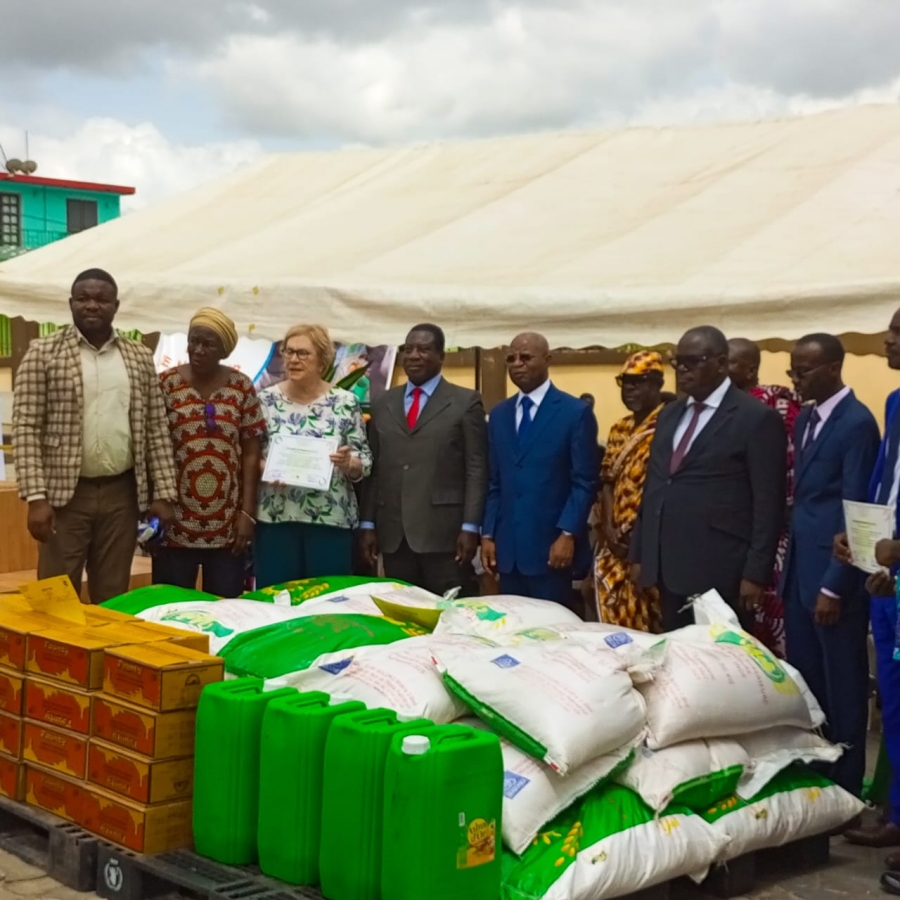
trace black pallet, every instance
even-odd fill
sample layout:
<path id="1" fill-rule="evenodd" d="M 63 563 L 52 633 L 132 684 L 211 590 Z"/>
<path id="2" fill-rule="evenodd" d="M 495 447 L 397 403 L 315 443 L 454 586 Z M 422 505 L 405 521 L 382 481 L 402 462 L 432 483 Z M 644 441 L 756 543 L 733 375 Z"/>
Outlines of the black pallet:
<path id="1" fill-rule="evenodd" d="M 321 893 L 315 888 L 293 886 L 264 875 L 254 866 L 230 866 L 214 862 L 186 849 L 150 856 L 144 856 L 101 842 L 97 862 L 97 894 L 106 900 L 149 900 L 177 895 L 206 900 L 323 900 Z M 621 900 L 669 900 L 670 883 L 667 882 L 621 898 Z"/>
<path id="2" fill-rule="evenodd" d="M 739 857 L 713 869 L 700 888 L 703 892 L 718 898 L 733 898 L 748 894 L 758 885 L 758 875 L 766 875 L 789 867 L 792 872 L 804 871 L 828 864 L 830 856 L 830 839 L 828 834 L 821 834 L 781 846 L 762 850 Z"/>
<path id="3" fill-rule="evenodd" d="M 322 900 L 322 895 L 315 889 L 290 885 L 264 875 L 254 866 L 228 866 L 202 857 L 190 850 L 178 850 L 149 856 L 137 854 L 117 846 L 101 843 L 97 860 L 96 892 L 107 900 L 146 900 L 174 894 L 206 900 Z"/>
<path id="4" fill-rule="evenodd" d="M 0 848 L 45 871 L 51 878 L 76 891 L 93 891 L 96 884 L 98 849 L 100 842 L 98 838 L 83 829 L 41 809 L 0 796 Z"/>

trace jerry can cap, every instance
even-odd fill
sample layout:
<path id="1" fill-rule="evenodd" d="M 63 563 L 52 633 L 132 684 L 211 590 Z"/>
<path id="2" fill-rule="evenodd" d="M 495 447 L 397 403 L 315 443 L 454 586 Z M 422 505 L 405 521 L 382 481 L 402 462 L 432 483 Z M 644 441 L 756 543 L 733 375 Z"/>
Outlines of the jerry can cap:
<path id="1" fill-rule="evenodd" d="M 402 752 L 406 755 L 424 755 L 430 748 L 430 742 L 429 738 L 423 735 L 408 735 L 403 738 L 402 745 Z"/>

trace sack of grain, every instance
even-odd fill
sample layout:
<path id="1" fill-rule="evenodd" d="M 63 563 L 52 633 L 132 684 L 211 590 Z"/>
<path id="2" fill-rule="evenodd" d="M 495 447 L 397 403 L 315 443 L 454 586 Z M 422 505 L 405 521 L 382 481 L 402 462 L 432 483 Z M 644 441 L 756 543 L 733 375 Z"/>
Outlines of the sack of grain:
<path id="1" fill-rule="evenodd" d="M 241 598 L 266 602 L 274 602 L 275 598 L 287 592 L 293 604 L 301 604 L 311 600 L 337 594 L 370 596 L 373 591 L 394 589 L 404 587 L 405 583 L 390 579 L 361 576 L 325 576 L 298 580 L 279 584 L 245 593 Z"/>
<path id="2" fill-rule="evenodd" d="M 226 672 L 238 676 L 250 675 L 270 679 L 307 668 L 324 653 L 330 653 L 375 644 L 388 644 L 425 633 L 421 629 L 409 623 L 398 622 L 382 617 L 347 615 L 321 615 L 297 618 L 239 634 L 226 644 L 218 654 L 224 658 Z"/>
<path id="3" fill-rule="evenodd" d="M 726 737 L 777 726 L 787 725 L 809 730 L 821 725 L 824 717 L 804 683 L 752 637 L 740 631 L 724 630 L 717 626 L 692 626 L 668 635 L 665 659 L 652 681 L 638 686 L 646 700 L 649 731 L 647 741 L 649 748 L 656 749 L 700 738 Z"/>
<path id="4" fill-rule="evenodd" d="M 213 602 L 219 599 L 213 595 L 199 591 L 167 585 L 160 584 L 146 586 L 132 590 L 102 603 L 101 606 L 126 614 L 136 616 L 146 610 L 163 605 L 200 601 Z"/>
<path id="5" fill-rule="evenodd" d="M 432 661 L 432 645 L 436 640 L 430 635 L 422 635 L 386 645 L 374 645 L 342 650 L 320 656 L 306 669 L 286 674 L 269 682 L 269 686 L 292 685 L 303 691 L 318 691 L 364 702 L 370 708 L 388 708 L 413 718 L 427 718 L 438 724 L 450 723 L 469 712 L 467 706 L 448 690 Z M 455 646 L 462 652 L 480 645 L 476 638 L 465 636 L 447 635 L 442 642 L 444 646 Z"/>
<path id="6" fill-rule="evenodd" d="M 515 647 L 499 647 L 489 643 L 474 649 L 460 650 L 451 646 L 434 646 L 434 660 L 448 687 L 496 732 L 527 753 L 545 762 L 562 775 L 634 741 L 644 731 L 645 709 L 641 695 L 635 690 L 625 661 L 614 652 L 568 640 L 526 641 Z"/>
<path id="7" fill-rule="evenodd" d="M 561 624 L 584 624 L 572 611 L 561 605 L 549 601 L 515 596 L 489 596 L 479 600 L 454 600 L 445 603 L 435 630 L 436 633 L 453 633 L 474 634 L 502 642 L 504 635 L 526 629 L 534 629 Z"/>
<path id="8" fill-rule="evenodd" d="M 865 804 L 827 779 L 800 766 L 794 766 L 776 776 L 763 791 L 746 801 L 734 795 L 721 801 L 702 814 L 703 818 L 720 837 L 727 839 L 716 860 L 724 862 L 761 849 L 779 846 L 840 828 L 862 812 Z"/>
<path id="9" fill-rule="evenodd" d="M 626 896 L 685 875 L 701 881 L 729 839 L 710 827 L 700 816 L 680 807 L 673 807 L 664 815 L 658 816 L 633 792 L 621 786 L 610 785 L 592 791 L 540 832 L 530 848 L 519 858 L 508 852 L 503 853 L 502 897 L 506 900 L 594 900 Z"/>
<path id="10" fill-rule="evenodd" d="M 791 727 L 777 727 L 734 737 L 734 741 L 740 745 L 750 759 L 750 765 L 746 767 L 735 792 L 743 799 L 752 798 L 765 789 L 775 776 L 797 763 L 817 763 L 832 764 L 842 757 L 843 748 L 829 742 L 815 733 Z"/>
<path id="11" fill-rule="evenodd" d="M 210 638 L 210 653 L 217 654 L 236 636 L 271 625 L 289 621 L 297 618 L 297 607 L 281 606 L 250 600 L 226 599 L 215 601 L 176 602 L 158 605 L 139 612 L 137 616 L 146 621 L 170 625 L 184 629 L 208 634 Z"/>
<path id="12" fill-rule="evenodd" d="M 616 775 L 616 782 L 636 792 L 650 808 L 657 812 L 663 812 L 673 803 L 697 811 L 706 810 L 720 799 L 734 793 L 741 777 L 750 763 L 750 757 L 738 742 L 728 739 L 691 740 L 659 750 L 652 750 L 644 745 L 638 749 L 631 765 Z"/>
<path id="13" fill-rule="evenodd" d="M 502 825 L 503 841 L 508 848 L 519 855 L 525 852 L 545 825 L 567 809 L 587 792 L 605 783 L 629 764 L 634 752 L 633 747 L 627 746 L 591 761 L 562 777 L 548 766 L 525 753 L 501 737 L 501 746 L 504 764 L 504 791 Z M 480 719 L 470 717 L 460 721 L 472 727 L 490 730 Z"/>

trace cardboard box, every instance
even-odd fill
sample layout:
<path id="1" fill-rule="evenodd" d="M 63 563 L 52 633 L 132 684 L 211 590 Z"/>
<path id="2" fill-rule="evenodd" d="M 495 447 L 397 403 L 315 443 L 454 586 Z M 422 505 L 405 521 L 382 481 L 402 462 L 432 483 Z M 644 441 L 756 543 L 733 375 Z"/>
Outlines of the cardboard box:
<path id="1" fill-rule="evenodd" d="M 148 758 L 167 759 L 192 756 L 195 748 L 196 710 L 182 710 L 162 713 L 131 705 L 103 694 L 94 694 L 92 706 L 92 735 L 108 744 L 114 745 Z"/>
<path id="2" fill-rule="evenodd" d="M 194 757 L 169 760 L 153 760 L 92 739 L 89 746 L 87 780 L 97 786 L 142 804 L 154 804 L 189 799 L 193 793 Z"/>
<path id="3" fill-rule="evenodd" d="M 169 641 L 140 645 L 111 648 L 105 653 L 103 692 L 135 704 L 162 712 L 196 707 L 202 690 L 206 685 L 224 680 L 224 661 L 220 658 L 210 656 Z"/>
<path id="4" fill-rule="evenodd" d="M 23 713 L 26 717 L 37 722 L 65 729 L 86 736 L 90 734 L 91 715 L 90 711 L 91 693 L 58 682 L 28 677 L 25 682 Z"/>
<path id="5" fill-rule="evenodd" d="M 23 801 L 25 797 L 25 784 L 26 766 L 21 762 L 0 757 L 0 795 L 16 801 Z"/>
<path id="6" fill-rule="evenodd" d="M 138 621 L 134 616 L 101 606 L 91 605 L 85 605 L 84 609 L 86 621 L 88 625 L 100 625 L 113 623 L 126 624 Z"/>
<path id="7" fill-rule="evenodd" d="M 153 854 L 190 847 L 192 843 L 192 802 L 188 800 L 150 806 L 142 805 L 110 793 L 92 785 L 86 785 L 84 791 L 81 821 L 82 827 L 111 842 L 118 844 L 138 853 Z"/>
<path id="8" fill-rule="evenodd" d="M 48 811 L 70 822 L 81 824 L 85 786 L 73 780 L 28 764 L 26 768 L 26 789 L 25 800 L 28 804 Z"/>
<path id="9" fill-rule="evenodd" d="M 31 613 L 13 613 L 0 615 L 0 665 L 15 670 L 21 671 L 25 669 L 27 636 L 40 631 L 61 627 L 65 623 L 39 613 Z"/>
<path id="10" fill-rule="evenodd" d="M 4 614 L 15 613 L 19 614 L 31 612 L 32 608 L 28 601 L 19 593 L 0 594 L 0 615 Z"/>
<path id="11" fill-rule="evenodd" d="M 0 754 L 16 759 L 21 759 L 23 730 L 23 720 L 18 716 L 14 716 L 7 713 L 0 713 Z"/>
<path id="12" fill-rule="evenodd" d="M 209 654 L 209 634 L 194 631 L 167 624 L 139 620 L 138 623 L 140 628 L 152 636 L 156 640 L 165 640 L 182 645 L 202 653 Z"/>
<path id="13" fill-rule="evenodd" d="M 88 740 L 80 735 L 34 722 L 25 719 L 22 752 L 22 757 L 25 762 L 38 765 L 44 769 L 77 779 L 84 779 L 87 768 L 87 758 Z"/>
<path id="14" fill-rule="evenodd" d="M 12 670 L 0 668 L 0 712 L 5 712 L 15 715 L 21 715 L 23 708 L 24 680 L 22 673 Z"/>
<path id="15" fill-rule="evenodd" d="M 54 628 L 29 635 L 26 650 L 26 671 L 32 674 L 74 685 L 89 690 L 96 690 L 101 687 L 103 676 L 103 651 L 109 647 L 132 644 L 149 638 L 147 633 L 129 624 L 108 623 L 101 625 L 84 627 Z"/>

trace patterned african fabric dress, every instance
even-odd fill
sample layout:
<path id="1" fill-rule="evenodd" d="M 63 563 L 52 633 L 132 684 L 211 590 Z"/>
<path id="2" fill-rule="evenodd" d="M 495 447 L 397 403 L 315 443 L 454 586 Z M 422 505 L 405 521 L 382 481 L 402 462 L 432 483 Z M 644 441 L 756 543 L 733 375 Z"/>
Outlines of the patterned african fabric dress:
<path id="1" fill-rule="evenodd" d="M 778 589 L 788 546 L 788 531 L 786 526 L 780 535 L 772 581 L 765 594 L 763 602 L 756 614 L 755 636 L 781 658 L 785 657 L 784 605 Z M 792 389 L 778 385 L 753 387 L 749 393 L 779 413 L 783 419 L 787 434 L 787 503 L 789 512 L 793 502 L 794 425 L 802 406 L 802 400 Z"/>
<path id="2" fill-rule="evenodd" d="M 613 523 L 617 536 L 627 545 L 639 510 L 652 440 L 659 414 L 663 407 L 662 403 L 640 425 L 636 425 L 633 414 L 622 419 L 612 425 L 601 470 L 601 480 L 604 485 L 611 485 L 613 493 Z M 596 596 L 599 621 L 619 626 L 656 633 L 660 633 L 662 624 L 657 590 L 638 588 L 631 583 L 629 562 L 614 555 L 605 545 L 597 556 L 595 567 Z"/>
<path id="3" fill-rule="evenodd" d="M 177 369 L 169 369 L 160 376 L 174 449 L 178 481 L 178 501 L 176 505 L 176 520 L 166 537 L 166 545 L 196 549 L 213 549 L 229 547 L 233 542 L 235 521 L 241 506 L 241 440 L 250 437 L 264 437 L 265 423 L 252 381 L 242 373 L 232 370 L 225 385 L 217 389 L 206 400 L 184 379 Z"/>

